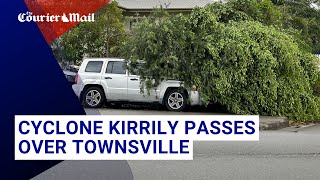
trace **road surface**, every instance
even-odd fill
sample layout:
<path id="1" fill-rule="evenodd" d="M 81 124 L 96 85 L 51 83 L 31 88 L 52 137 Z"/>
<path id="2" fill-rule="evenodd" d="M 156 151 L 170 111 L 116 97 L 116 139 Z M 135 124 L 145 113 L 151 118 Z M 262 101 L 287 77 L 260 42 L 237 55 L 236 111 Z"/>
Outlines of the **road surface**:
<path id="1" fill-rule="evenodd" d="M 309 126 L 311 127 L 297 128 L 292 127 L 276 131 L 264 131 L 260 132 L 260 142 L 194 142 L 194 161 L 65 161 L 34 178 L 33 180 L 58 180 L 65 179 L 67 180 L 104 179 L 169 180 L 186 180 L 190 179 L 215 180 L 258 180 L 320 180 L 320 125 Z M 104 108 L 98 110 L 86 109 L 87 114 L 119 115 L 130 114 L 186 114 L 186 113 L 177 113 L 164 111 L 156 109 L 143 110 L 134 108 L 123 108 L 118 109 L 112 108 Z M 186 112 L 189 114 L 212 114 L 207 112 Z"/>

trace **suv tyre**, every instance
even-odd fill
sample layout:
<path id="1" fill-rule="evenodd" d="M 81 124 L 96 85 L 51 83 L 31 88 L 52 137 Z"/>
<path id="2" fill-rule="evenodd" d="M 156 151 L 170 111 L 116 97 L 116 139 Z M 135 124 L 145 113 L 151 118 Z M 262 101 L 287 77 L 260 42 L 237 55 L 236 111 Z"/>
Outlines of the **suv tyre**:
<path id="1" fill-rule="evenodd" d="M 100 108 L 103 104 L 105 100 L 105 96 L 103 91 L 98 87 L 89 87 L 85 92 L 83 96 L 83 101 L 85 106 L 89 108 Z"/>
<path id="2" fill-rule="evenodd" d="M 166 93 L 164 100 L 164 103 L 167 109 L 171 111 L 174 111 L 179 112 L 185 110 L 187 104 L 187 100 L 185 92 L 181 91 L 178 90 L 180 89 L 173 89 Z"/>

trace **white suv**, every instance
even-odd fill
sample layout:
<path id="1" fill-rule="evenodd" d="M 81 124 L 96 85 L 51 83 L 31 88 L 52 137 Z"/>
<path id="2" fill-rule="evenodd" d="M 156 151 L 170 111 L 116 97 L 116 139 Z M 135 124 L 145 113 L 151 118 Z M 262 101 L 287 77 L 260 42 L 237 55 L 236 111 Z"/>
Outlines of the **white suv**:
<path id="1" fill-rule="evenodd" d="M 148 103 L 155 102 L 165 105 L 168 110 L 175 111 L 180 111 L 184 110 L 187 104 L 194 106 L 195 105 L 200 105 L 200 99 L 198 91 L 194 88 L 191 90 L 187 90 L 181 87 L 182 82 L 173 80 L 163 81 L 158 87 L 151 89 L 149 94 L 142 94 L 140 88 L 140 83 L 139 76 L 131 74 L 125 68 L 125 62 L 123 59 L 101 58 L 85 58 L 83 61 L 76 77 L 76 84 L 72 86 L 74 91 L 86 107 L 95 108 L 101 107 L 106 101 L 111 102 L 144 102 Z"/>

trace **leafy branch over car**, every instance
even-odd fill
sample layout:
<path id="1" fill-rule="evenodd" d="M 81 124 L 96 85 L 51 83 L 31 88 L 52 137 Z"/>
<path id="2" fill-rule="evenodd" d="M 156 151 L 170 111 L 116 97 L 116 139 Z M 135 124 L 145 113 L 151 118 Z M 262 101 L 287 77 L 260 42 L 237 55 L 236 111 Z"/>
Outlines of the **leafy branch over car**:
<path id="1" fill-rule="evenodd" d="M 280 115 L 289 117 L 295 120 L 320 120 L 320 98 L 314 95 L 313 86 L 318 78 L 319 71 L 316 65 L 316 59 L 311 53 L 300 47 L 295 38 L 278 27 L 263 25 L 239 11 L 217 11 L 217 4 L 205 6 L 205 8 L 195 8 L 190 15 L 178 15 L 162 18 L 151 16 L 139 22 L 122 46 L 123 57 L 132 61 L 139 60 L 144 60 L 145 62 L 139 74 L 147 89 L 157 86 L 163 79 L 173 78 L 184 82 L 184 87 L 189 88 L 196 84 L 202 98 L 206 103 L 213 102 L 226 106 L 229 111 L 236 114 Z M 219 4 L 218 8 L 226 7 Z M 226 17 L 231 18 L 226 21 Z"/>

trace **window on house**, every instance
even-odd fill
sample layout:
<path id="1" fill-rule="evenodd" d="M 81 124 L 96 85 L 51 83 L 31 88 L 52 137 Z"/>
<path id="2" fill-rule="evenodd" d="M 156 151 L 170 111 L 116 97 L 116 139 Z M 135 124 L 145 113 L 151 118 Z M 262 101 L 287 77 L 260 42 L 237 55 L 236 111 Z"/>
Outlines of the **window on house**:
<path id="1" fill-rule="evenodd" d="M 129 21 L 130 29 L 130 30 L 134 28 L 138 22 L 140 22 L 142 19 L 143 18 L 145 17 L 131 17 Z"/>
<path id="2" fill-rule="evenodd" d="M 130 20 L 130 29 L 133 29 L 137 23 L 139 21 L 135 18 L 134 18 Z"/>

